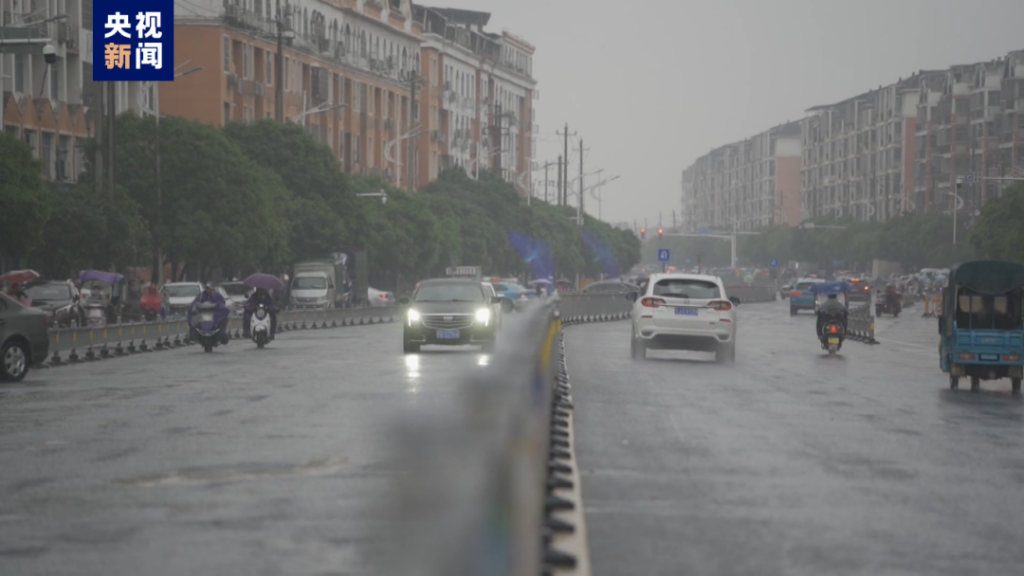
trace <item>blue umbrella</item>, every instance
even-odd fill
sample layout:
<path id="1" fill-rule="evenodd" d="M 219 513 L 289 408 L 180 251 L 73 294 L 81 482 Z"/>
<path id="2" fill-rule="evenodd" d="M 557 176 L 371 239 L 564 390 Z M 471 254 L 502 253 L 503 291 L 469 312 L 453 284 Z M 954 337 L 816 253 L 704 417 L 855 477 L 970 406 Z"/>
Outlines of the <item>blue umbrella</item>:
<path id="1" fill-rule="evenodd" d="M 260 288 L 267 290 L 283 290 L 285 286 L 284 282 L 277 277 L 269 274 L 257 273 L 246 278 L 243 282 L 246 286 L 259 289 Z"/>

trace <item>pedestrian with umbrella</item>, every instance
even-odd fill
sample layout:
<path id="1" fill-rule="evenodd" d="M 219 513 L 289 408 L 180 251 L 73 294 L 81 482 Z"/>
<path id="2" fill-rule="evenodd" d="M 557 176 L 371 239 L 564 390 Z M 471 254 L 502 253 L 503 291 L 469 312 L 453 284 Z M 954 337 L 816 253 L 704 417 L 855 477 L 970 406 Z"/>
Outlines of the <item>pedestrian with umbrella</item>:
<path id="1" fill-rule="evenodd" d="M 16 270 L 0 275 L 0 285 L 5 284 L 9 284 L 8 295 L 23 305 L 27 307 L 31 306 L 31 300 L 21 287 L 24 284 L 40 278 L 39 274 L 33 270 Z"/>
<path id="2" fill-rule="evenodd" d="M 244 307 L 243 324 L 243 335 L 246 339 L 251 337 L 250 330 L 251 316 L 261 303 L 265 306 L 271 317 L 271 330 L 270 339 L 273 340 L 276 333 L 277 319 L 277 309 L 269 292 L 273 290 L 279 290 L 284 289 L 285 285 L 280 279 L 272 275 L 258 273 L 250 276 L 243 281 L 245 285 L 255 289 L 254 293 L 249 297 Z"/>

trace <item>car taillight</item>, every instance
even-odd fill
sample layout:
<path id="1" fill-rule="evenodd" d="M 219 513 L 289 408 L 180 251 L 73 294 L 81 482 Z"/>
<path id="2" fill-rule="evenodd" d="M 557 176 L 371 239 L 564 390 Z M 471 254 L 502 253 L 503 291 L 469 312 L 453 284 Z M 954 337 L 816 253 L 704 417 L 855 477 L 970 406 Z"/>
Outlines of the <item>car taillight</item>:
<path id="1" fill-rule="evenodd" d="M 1020 356 L 1018 355 L 1003 355 L 1003 360 L 1006 361 L 1012 362 L 1016 362 L 1020 361 Z"/>
<path id="2" fill-rule="evenodd" d="M 958 355 L 958 359 L 961 360 L 967 360 L 972 361 L 976 358 L 975 354 L 969 353 L 961 353 L 959 354 Z"/>
<path id="3" fill-rule="evenodd" d="M 708 306 L 717 311 L 722 312 L 728 311 L 732 309 L 732 303 L 728 301 L 713 301 L 708 304 Z"/>
<path id="4" fill-rule="evenodd" d="M 800 297 L 802 296 L 802 292 L 800 291 L 792 291 L 791 294 L 791 296 L 796 297 Z"/>
<path id="5" fill-rule="evenodd" d="M 641 300 L 641 304 L 645 307 L 652 308 L 656 308 L 667 303 L 664 301 L 666 300 L 658 298 L 646 297 Z"/>

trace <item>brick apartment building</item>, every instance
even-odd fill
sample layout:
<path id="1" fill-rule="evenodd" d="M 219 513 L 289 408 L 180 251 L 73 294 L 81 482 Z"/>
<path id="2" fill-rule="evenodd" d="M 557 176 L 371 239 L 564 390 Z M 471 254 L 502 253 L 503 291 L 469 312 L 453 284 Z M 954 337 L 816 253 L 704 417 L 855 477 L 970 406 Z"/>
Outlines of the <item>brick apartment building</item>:
<path id="1" fill-rule="evenodd" d="M 773 128 L 747 139 L 720 147 L 697 159 L 695 163 L 683 172 L 683 230 L 693 232 L 704 229 L 727 230 L 750 230 L 774 224 L 797 225 L 800 221 L 800 156 L 801 152 L 800 123 L 791 122 Z"/>
<path id="2" fill-rule="evenodd" d="M 264 0 L 176 0 L 176 64 L 204 70 L 161 86 L 160 103 L 162 112 L 218 126 L 275 117 L 278 88 L 283 93 L 283 118 L 301 123 L 314 138 L 331 148 L 348 173 L 379 175 L 397 186 L 416 188 L 426 185 L 443 169 L 455 165 L 469 167 L 469 162 L 483 155 L 482 169 L 499 168 L 510 183 L 532 162 L 532 130 L 522 128 L 523 119 L 532 119 L 531 46 L 506 33 L 500 35 L 483 32 L 490 15 L 483 13 L 414 7 L 409 0 L 282 0 L 283 86 L 276 86 L 277 20 L 278 3 Z M 508 137 L 499 142 L 494 136 L 499 129 Z"/>
<path id="3" fill-rule="evenodd" d="M 685 225 L 692 230 L 711 227 L 747 229 L 772 222 L 795 225 L 804 219 L 826 215 L 849 216 L 858 221 L 883 221 L 910 212 L 947 211 L 960 204 L 954 197 L 958 178 L 965 182 L 959 192 L 965 217 L 973 216 L 987 200 L 998 196 L 1009 183 L 985 178 L 1024 177 L 1024 103 L 1024 49 L 991 61 L 918 73 L 834 104 L 812 107 L 799 123 L 799 211 L 786 203 L 784 194 L 778 195 L 777 210 L 786 216 L 772 219 L 766 208 L 762 182 L 760 192 L 755 181 L 761 177 L 755 165 L 766 160 L 752 150 L 752 143 L 765 134 L 717 149 L 702 157 L 683 173 L 683 212 Z"/>

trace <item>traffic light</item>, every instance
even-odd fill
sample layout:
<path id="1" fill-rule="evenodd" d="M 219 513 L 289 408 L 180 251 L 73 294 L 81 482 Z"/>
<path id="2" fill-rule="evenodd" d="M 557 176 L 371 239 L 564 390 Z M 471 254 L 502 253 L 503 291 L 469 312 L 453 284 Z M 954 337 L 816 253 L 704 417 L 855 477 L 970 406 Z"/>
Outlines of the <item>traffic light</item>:
<path id="1" fill-rule="evenodd" d="M 646 232 L 646 228 L 641 228 L 640 233 L 641 238 L 642 240 L 645 239 Z"/>
<path id="2" fill-rule="evenodd" d="M 664 233 L 664 230 L 661 228 L 658 229 L 658 234 L 659 238 L 662 238 Z"/>

